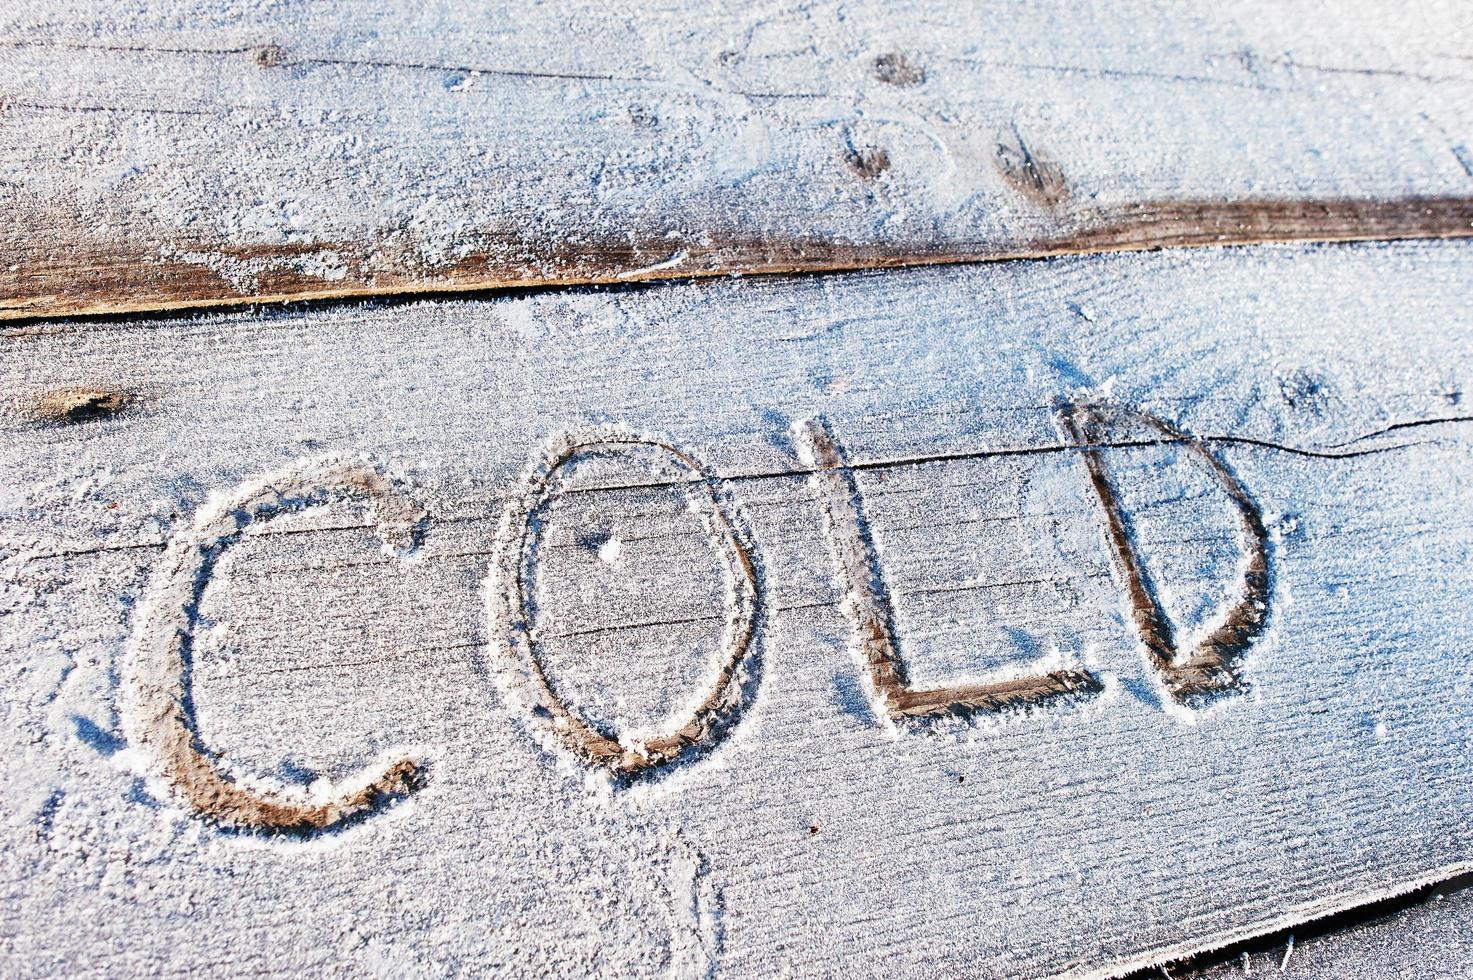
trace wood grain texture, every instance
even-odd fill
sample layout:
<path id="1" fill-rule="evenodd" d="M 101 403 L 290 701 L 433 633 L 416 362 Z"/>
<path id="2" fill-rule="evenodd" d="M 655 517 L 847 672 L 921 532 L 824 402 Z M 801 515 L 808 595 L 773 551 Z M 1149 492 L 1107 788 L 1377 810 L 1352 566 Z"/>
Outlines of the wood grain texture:
<path id="1" fill-rule="evenodd" d="M 448 2 L 260 5 L 229 0 L 172 0 L 147 7 L 98 0 L 18 0 L 0 15 L 0 204 L 12 219 L 0 231 L 0 318 L 127 311 L 324 297 L 936 263 L 1183 245 L 1466 236 L 1473 227 L 1473 22 L 1464 3 L 1342 2 L 1300 11 L 1248 0 L 1191 8 L 1132 0 L 1103 9 L 1072 4 L 837 3 L 701 6 L 671 3 L 470 5 Z"/>
<path id="2" fill-rule="evenodd" d="M 497 299 L 253 312 L 126 322 L 29 324 L 0 330 L 0 706 L 4 972 L 45 976 L 87 961 L 108 974 L 340 971 L 661 974 L 1106 974 L 1257 934 L 1466 870 L 1473 859 L 1468 663 L 1473 595 L 1473 358 L 1467 307 L 1473 261 L 1459 242 L 1089 256 L 1044 263 L 582 291 Z M 501 519 L 556 433 L 615 423 L 672 441 L 713 472 L 750 540 L 758 590 L 753 662 L 733 724 L 702 753 L 639 785 L 605 782 L 505 691 L 516 662 L 484 604 Z M 536 655 L 560 698 L 605 732 L 666 732 L 699 701 L 719 666 L 733 591 L 694 479 L 662 454 L 596 452 L 540 510 L 529 588 Z M 1245 691 L 1188 715 L 1172 705 L 1137 632 L 1081 449 L 1056 428 L 1059 398 L 1128 404 L 1170 420 L 1229 466 L 1261 511 L 1270 540 L 1268 627 L 1241 665 Z M 413 556 L 389 555 L 359 507 L 333 499 L 250 524 L 217 558 L 191 621 L 190 695 L 201 744 L 238 786 L 312 795 L 392 757 L 424 760 L 426 785 L 341 833 L 289 840 L 232 836 L 181 803 L 119 718 L 130 648 L 167 547 L 243 483 L 323 457 L 373 457 L 427 516 Z M 847 453 L 911 682 L 927 687 L 1083 666 L 1101 677 L 1103 692 L 1080 703 L 893 731 L 868 692 L 823 518 L 823 493 L 792 442 L 793 422 L 823 416 Z M 1142 572 L 1188 650 L 1237 596 L 1245 552 L 1235 504 L 1179 441 L 1114 430 L 1100 445 Z M 82 391 L 122 393 L 77 417 L 53 409 Z"/>

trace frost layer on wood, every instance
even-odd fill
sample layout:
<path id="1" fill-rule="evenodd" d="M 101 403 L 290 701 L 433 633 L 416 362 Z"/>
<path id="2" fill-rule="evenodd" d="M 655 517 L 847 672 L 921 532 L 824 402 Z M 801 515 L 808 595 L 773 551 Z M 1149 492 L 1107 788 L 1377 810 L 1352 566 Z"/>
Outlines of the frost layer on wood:
<path id="1" fill-rule="evenodd" d="M 325 5 L 179 0 L 152 3 L 15 0 L 0 11 L 0 206 L 11 219 L 0 233 L 0 317 L 157 308 L 258 299 L 914 263 L 1220 242 L 1467 235 L 1473 226 L 1473 67 L 1473 16 L 1460 0 L 1403 5 L 1365 0 L 1303 11 L 1257 0 L 1163 6 L 1134 0 L 1092 10 L 1065 3 L 824 2 L 787 7 L 585 2 L 549 5 L 363 1 Z"/>
<path id="2" fill-rule="evenodd" d="M 108 972 L 499 971 L 621 974 L 1038 973 L 1107 971 L 1233 941 L 1459 872 L 1473 856 L 1468 607 L 1473 603 L 1473 357 L 1466 312 L 1473 260 L 1458 243 L 1134 255 L 808 279 L 674 284 L 624 291 L 89 324 L 36 324 L 0 331 L 0 752 L 3 972 L 47 976 L 95 963 Z M 155 749 L 128 728 L 129 656 L 160 568 L 221 503 L 308 459 L 377 459 L 423 516 L 413 554 L 389 554 L 361 499 L 331 493 L 241 526 L 194 599 L 188 681 L 195 733 L 217 769 L 250 789 L 310 800 L 405 757 L 423 765 L 423 785 L 335 830 L 258 837 L 214 825 L 157 774 Z M 560 497 L 532 510 L 531 623 L 551 690 L 620 745 L 678 728 L 714 689 L 739 593 L 705 489 L 713 479 L 749 553 L 756 604 L 743 707 L 718 737 L 637 782 L 607 778 L 509 691 L 521 666 L 483 600 L 505 515 L 526 506 L 526 478 L 560 434 L 617 424 L 701 460 L 699 475 L 660 453 L 567 471 Z M 823 482 L 793 440 L 793 424 L 821 416 L 841 440 L 909 681 L 923 691 L 1078 670 L 1100 680 L 1095 696 L 894 727 L 874 707 L 826 522 Z M 1130 588 L 1138 578 L 1186 658 L 1241 599 L 1253 560 L 1241 509 L 1196 449 L 1226 467 L 1262 517 L 1270 591 L 1265 630 L 1234 663 L 1235 688 L 1203 705 L 1177 702 L 1142 631 Z M 1083 447 L 1058 430 L 1059 403 L 1125 405 L 1171 423 L 1174 434 L 1108 426 Z M 1128 536 L 1135 574 L 1125 574 L 1090 476 L 1097 453 Z M 108 411 L 56 411 L 80 392 L 109 392 Z"/>

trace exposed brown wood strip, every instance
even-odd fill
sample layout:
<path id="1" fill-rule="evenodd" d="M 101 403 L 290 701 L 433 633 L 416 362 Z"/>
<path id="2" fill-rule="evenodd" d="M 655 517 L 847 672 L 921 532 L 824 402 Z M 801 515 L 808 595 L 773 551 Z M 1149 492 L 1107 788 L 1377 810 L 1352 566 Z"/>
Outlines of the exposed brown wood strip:
<path id="1" fill-rule="evenodd" d="M 985 262 L 1076 254 L 1284 242 L 1336 242 L 1473 237 L 1473 197 L 1417 197 L 1384 201 L 1337 199 L 1148 202 L 1126 207 L 1059 214 L 1055 233 L 934 246 L 844 242 L 824 238 L 790 239 L 734 233 L 706 240 L 651 233 L 631 241 L 584 242 L 580 245 L 475 237 L 485 242 L 477 251 L 453 263 L 431 268 L 417 261 L 411 248 L 386 249 L 372 241 L 244 247 L 200 243 L 171 249 L 119 248 L 102 242 L 63 250 L 16 238 L 4 246 L 5 263 L 0 264 L 0 320 L 134 312 L 336 298 L 444 293 L 512 287 L 559 286 L 716 276 L 803 273 Z M 328 278 L 303 270 L 313 256 L 329 256 L 343 274 Z M 217 269 L 233 263 L 253 266 L 249 286 L 233 283 Z"/>

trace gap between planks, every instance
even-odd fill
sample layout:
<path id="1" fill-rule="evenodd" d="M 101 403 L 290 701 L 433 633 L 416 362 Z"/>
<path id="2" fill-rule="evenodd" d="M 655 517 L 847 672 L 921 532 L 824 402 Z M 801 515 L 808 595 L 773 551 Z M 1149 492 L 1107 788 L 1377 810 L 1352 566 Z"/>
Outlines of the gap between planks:
<path id="1" fill-rule="evenodd" d="M 1465 871 L 1443 880 L 1423 885 L 1398 895 L 1311 919 L 1251 938 L 1172 961 L 1138 969 L 1122 976 L 1123 980 L 1158 980 L 1163 974 L 1178 979 L 1218 977 L 1224 974 L 1253 975 L 1243 968 L 1252 956 L 1265 956 L 1272 962 L 1286 964 L 1294 949 L 1303 944 L 1343 942 L 1368 927 L 1395 928 L 1399 931 L 1406 925 L 1408 916 L 1427 909 L 1436 901 L 1473 899 L 1473 871 Z M 1341 949 L 1341 955 L 1354 951 Z M 1287 972 L 1281 964 L 1279 973 Z"/>
<path id="2" fill-rule="evenodd" d="M 798 240 L 730 235 L 703 243 L 686 243 L 652 235 L 647 244 L 608 241 L 580 249 L 532 242 L 498 242 L 443 267 L 414 266 L 407 260 L 382 265 L 379 242 L 317 243 L 282 246 L 195 246 L 187 252 L 223 260 L 263 264 L 254 289 L 240 291 L 204 261 L 161 257 L 157 251 L 50 250 L 42 262 L 0 262 L 0 321 L 27 321 L 309 301 L 440 295 L 481 291 L 602 285 L 728 276 L 818 274 L 925 266 L 1037 260 L 1061 256 L 1217 246 L 1370 242 L 1473 237 L 1473 197 L 1428 197 L 1383 201 L 1335 199 L 1159 202 L 1060 218 L 1058 232 L 1034 238 L 931 247 L 851 243 L 824 239 Z M 328 252 L 349 270 L 341 279 L 332 281 L 272 264 Z"/>
<path id="3" fill-rule="evenodd" d="M 1287 941 L 1292 944 L 1297 936 L 1304 941 L 1347 930 L 1413 908 L 1429 900 L 1436 893 L 1453 893 L 1473 886 L 1473 864 L 1461 862 L 1416 878 L 1397 887 L 1332 898 L 1288 910 L 1276 918 L 1235 930 L 1208 943 L 1189 943 L 1130 960 L 1090 975 L 1130 980 L 1159 977 L 1189 976 L 1236 959 L 1244 952 L 1259 952 Z"/>

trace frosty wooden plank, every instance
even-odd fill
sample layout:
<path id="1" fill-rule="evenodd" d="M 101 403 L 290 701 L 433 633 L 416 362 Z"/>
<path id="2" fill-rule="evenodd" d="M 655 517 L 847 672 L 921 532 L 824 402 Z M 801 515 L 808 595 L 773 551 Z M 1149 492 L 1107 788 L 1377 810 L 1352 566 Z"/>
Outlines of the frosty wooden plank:
<path id="1" fill-rule="evenodd" d="M 0 12 L 0 204 L 12 218 L 0 235 L 0 317 L 162 308 L 267 299 L 954 261 L 1184 244 L 1466 235 L 1473 224 L 1473 87 L 1468 60 L 1473 29 L 1466 3 L 1348 2 L 1297 11 L 1249 0 L 1198 6 L 881 2 L 719 7 L 648 3 L 276 5 L 180 0 L 148 5 L 23 0 Z"/>
<path id="2" fill-rule="evenodd" d="M 3 715 L 4 952 L 8 972 L 336 969 L 656 972 L 1102 972 L 1213 946 L 1456 873 L 1470 862 L 1467 616 L 1472 585 L 1467 248 L 1447 243 L 1112 256 L 952 269 L 127 322 L 34 324 L 3 333 Z M 557 432 L 618 424 L 667 437 L 715 475 L 756 561 L 760 590 L 754 647 L 735 713 L 699 751 L 629 785 L 612 785 L 525 705 L 518 660 L 485 602 L 504 515 Z M 735 594 L 686 472 L 654 449 L 590 457 L 537 517 L 537 544 L 526 564 L 540 667 L 578 716 L 619 733 L 671 731 L 709 690 Z M 1262 513 L 1271 544 L 1268 623 L 1243 664 L 1245 687 L 1200 712 L 1174 704 L 1142 650 L 1083 455 L 1059 432 L 1056 399 L 1130 405 L 1171 420 L 1233 470 Z M 424 764 L 424 786 L 339 833 L 262 839 L 221 830 L 158 778 L 149 747 L 130 738 L 131 663 L 166 554 L 223 500 L 268 472 L 304 473 L 302 459 L 363 454 L 382 462 L 427 516 L 413 555 L 390 554 L 354 499 L 259 521 L 213 556 L 191 614 L 191 699 L 200 743 L 239 786 L 300 794 L 407 757 Z M 1091 671 L 1103 690 L 1032 711 L 888 727 L 866 685 L 820 493 L 794 442 L 793 422 L 821 416 L 844 445 L 912 684 L 929 688 L 1061 667 Z M 1236 589 L 1244 539 L 1230 504 L 1179 443 L 1120 430 L 1099 447 L 1156 595 L 1184 641 L 1205 632 Z"/>

